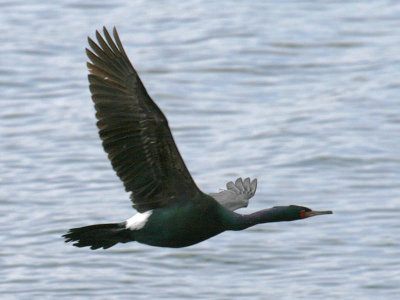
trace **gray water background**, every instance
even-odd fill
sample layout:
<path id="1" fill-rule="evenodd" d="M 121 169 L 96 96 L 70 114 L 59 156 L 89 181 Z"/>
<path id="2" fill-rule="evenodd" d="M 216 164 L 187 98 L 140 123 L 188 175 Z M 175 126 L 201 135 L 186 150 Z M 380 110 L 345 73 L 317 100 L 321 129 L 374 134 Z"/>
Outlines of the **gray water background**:
<path id="1" fill-rule="evenodd" d="M 400 3 L 396 1 L 65 1 L 0 1 L 0 288 L 1 299 L 398 299 L 400 290 Z M 216 192 L 238 176 L 259 178 L 258 192 L 243 213 L 277 205 L 298 204 L 317 209 L 332 209 L 335 214 L 294 222 L 259 225 L 242 232 L 227 232 L 197 245 L 181 249 L 162 249 L 134 243 L 118 245 L 106 251 L 79 249 L 63 242 L 61 236 L 70 227 L 125 220 L 134 214 L 127 194 L 111 168 L 98 138 L 93 108 L 88 89 L 85 52 L 86 38 L 104 25 L 117 27 L 126 50 L 149 92 L 167 116 L 178 146 L 197 184 L 204 192 Z"/>

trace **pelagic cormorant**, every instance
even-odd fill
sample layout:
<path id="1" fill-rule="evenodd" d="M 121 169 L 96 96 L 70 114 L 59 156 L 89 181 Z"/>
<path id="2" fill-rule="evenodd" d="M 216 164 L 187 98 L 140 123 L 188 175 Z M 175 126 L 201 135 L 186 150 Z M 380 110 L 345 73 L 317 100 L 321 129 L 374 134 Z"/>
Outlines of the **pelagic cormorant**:
<path id="1" fill-rule="evenodd" d="M 234 183 L 228 183 L 228 190 L 211 196 L 204 193 L 196 186 L 174 142 L 166 117 L 149 96 L 138 75 L 128 59 L 115 28 L 113 32 L 114 40 L 104 26 L 104 38 L 96 30 L 97 44 L 89 38 L 89 44 L 93 51 L 86 49 L 87 55 L 92 62 L 88 62 L 90 89 L 95 106 L 99 134 L 114 170 L 123 182 L 126 190 L 130 192 L 133 207 L 139 212 L 128 220 L 118 223 L 100 224 L 71 229 L 64 236 L 66 242 L 73 241 L 75 246 L 80 247 L 88 246 L 92 249 L 109 248 L 116 244 L 134 241 L 150 245 L 164 247 L 183 247 L 195 244 L 228 230 L 242 230 L 261 223 L 298 220 L 313 216 L 333 213 L 329 211 L 314 211 L 306 207 L 292 205 L 288 206 L 278 206 L 246 215 L 236 213 L 232 211 L 247 204 L 248 199 L 255 193 L 256 181 L 247 179 L 243 183 L 241 179 Z"/>

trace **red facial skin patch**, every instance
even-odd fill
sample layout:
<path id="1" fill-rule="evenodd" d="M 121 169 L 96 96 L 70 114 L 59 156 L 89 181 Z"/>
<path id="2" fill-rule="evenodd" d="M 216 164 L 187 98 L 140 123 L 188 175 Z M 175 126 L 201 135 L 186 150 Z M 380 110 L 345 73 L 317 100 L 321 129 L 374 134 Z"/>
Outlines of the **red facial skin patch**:
<path id="1" fill-rule="evenodd" d="M 300 218 L 305 218 L 309 217 L 308 213 L 302 210 L 300 212 Z"/>

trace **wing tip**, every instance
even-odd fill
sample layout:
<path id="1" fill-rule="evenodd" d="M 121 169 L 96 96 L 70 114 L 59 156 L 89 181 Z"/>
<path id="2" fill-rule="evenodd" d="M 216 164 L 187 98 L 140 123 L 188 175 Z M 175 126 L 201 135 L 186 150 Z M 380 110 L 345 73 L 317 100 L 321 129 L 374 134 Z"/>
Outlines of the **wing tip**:
<path id="1" fill-rule="evenodd" d="M 251 197 L 255 194 L 257 187 L 257 178 L 253 178 L 255 179 L 251 180 L 250 177 L 246 177 L 243 181 L 242 177 L 240 177 L 235 180 L 235 182 L 231 181 L 226 184 L 227 190 L 231 190 L 237 194 L 248 194 L 250 198 Z"/>

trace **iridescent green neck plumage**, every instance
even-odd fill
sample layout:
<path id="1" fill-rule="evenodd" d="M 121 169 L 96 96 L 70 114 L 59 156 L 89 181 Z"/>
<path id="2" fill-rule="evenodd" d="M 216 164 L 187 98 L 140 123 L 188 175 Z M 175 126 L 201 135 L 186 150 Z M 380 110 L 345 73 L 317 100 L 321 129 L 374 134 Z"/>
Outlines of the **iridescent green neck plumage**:
<path id="1" fill-rule="evenodd" d="M 302 218 L 300 212 L 302 207 L 291 205 L 289 206 L 278 206 L 271 208 L 258 211 L 251 214 L 245 215 L 238 214 L 229 212 L 225 213 L 231 215 L 224 217 L 229 221 L 227 225 L 227 230 L 242 230 L 255 225 L 263 223 L 298 220 Z"/>

